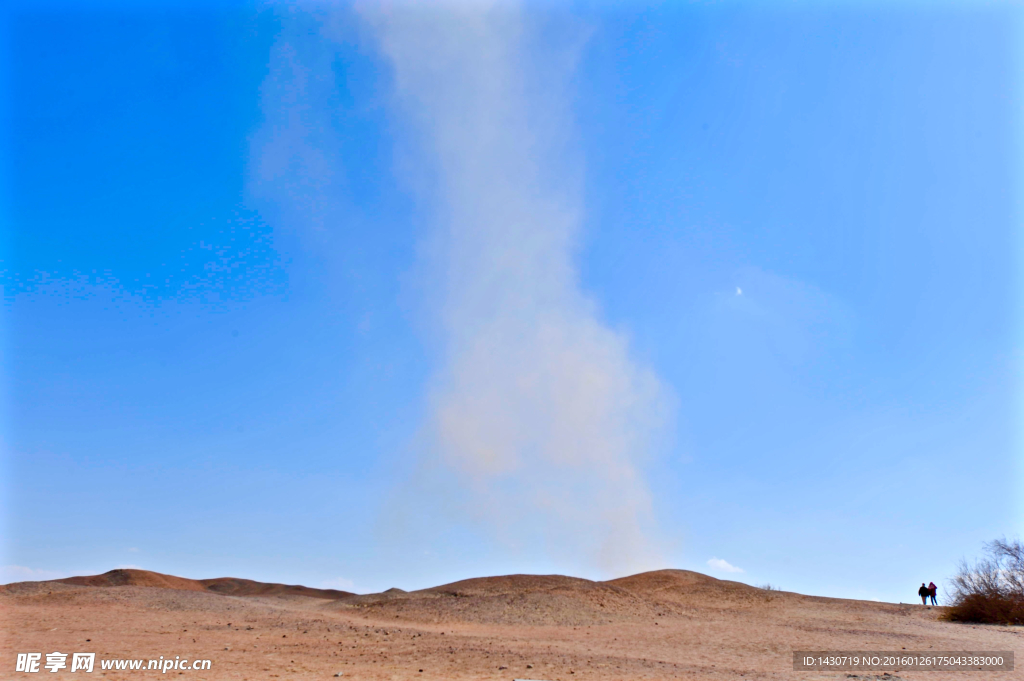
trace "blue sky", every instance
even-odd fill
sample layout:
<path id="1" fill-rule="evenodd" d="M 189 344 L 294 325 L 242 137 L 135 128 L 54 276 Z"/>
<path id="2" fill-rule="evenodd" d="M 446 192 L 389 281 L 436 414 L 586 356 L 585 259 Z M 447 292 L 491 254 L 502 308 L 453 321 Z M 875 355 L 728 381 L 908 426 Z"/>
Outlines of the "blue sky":
<path id="1" fill-rule="evenodd" d="M 81 4 L 10 8 L 2 17 L 3 422 L 2 555 L 6 580 L 100 572 L 123 564 L 192 577 L 235 576 L 365 591 L 424 587 L 484 573 L 557 572 L 600 578 L 653 567 L 676 567 L 814 594 L 911 602 L 921 581 L 949 578 L 958 559 L 1024 526 L 1021 377 L 1022 9 L 1014 5 L 847 3 L 531 4 L 428 12 L 380 8 Z"/>

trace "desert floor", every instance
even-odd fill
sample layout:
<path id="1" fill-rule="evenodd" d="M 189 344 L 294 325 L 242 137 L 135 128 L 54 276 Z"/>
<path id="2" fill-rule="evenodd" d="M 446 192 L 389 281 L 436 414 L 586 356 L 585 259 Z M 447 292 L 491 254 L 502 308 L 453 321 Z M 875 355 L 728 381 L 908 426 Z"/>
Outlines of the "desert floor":
<path id="1" fill-rule="evenodd" d="M 87 586 L 57 582 L 30 582 L 0 587 L 0 679 L 67 676 L 112 679 L 168 677 L 203 679 L 328 679 L 340 673 L 347 679 L 534 679 L 566 681 L 581 679 L 978 679 L 1024 679 L 1023 659 L 1014 672 L 950 672 L 883 670 L 868 672 L 799 672 L 792 669 L 792 650 L 1014 650 L 1021 657 L 1024 628 L 954 624 L 938 619 L 943 609 L 813 597 L 759 589 L 686 571 L 659 571 L 601 583 L 565 577 L 518 576 L 475 579 L 417 592 L 319 597 L 290 593 L 263 595 L 223 595 L 188 579 L 168 587 L 151 572 L 120 579 L 121 586 Z M 96 652 L 95 672 L 25 674 L 14 671 L 17 652 L 54 652 Z M 114 658 L 160 658 L 211 659 L 209 671 L 101 671 L 99 660 Z"/>

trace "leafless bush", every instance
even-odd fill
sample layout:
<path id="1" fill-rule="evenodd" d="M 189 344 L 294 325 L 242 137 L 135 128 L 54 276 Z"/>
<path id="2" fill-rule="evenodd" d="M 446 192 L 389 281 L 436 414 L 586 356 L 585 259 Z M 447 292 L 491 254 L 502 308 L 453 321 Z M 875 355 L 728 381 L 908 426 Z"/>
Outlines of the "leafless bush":
<path id="1" fill-rule="evenodd" d="M 1013 624 L 1024 624 L 1024 544 L 1018 539 L 1011 542 L 1004 539 L 994 541 L 985 545 L 987 556 L 977 561 L 973 566 L 962 560 L 956 575 L 951 581 L 952 605 L 945 615 L 947 619 L 954 621 Z"/>

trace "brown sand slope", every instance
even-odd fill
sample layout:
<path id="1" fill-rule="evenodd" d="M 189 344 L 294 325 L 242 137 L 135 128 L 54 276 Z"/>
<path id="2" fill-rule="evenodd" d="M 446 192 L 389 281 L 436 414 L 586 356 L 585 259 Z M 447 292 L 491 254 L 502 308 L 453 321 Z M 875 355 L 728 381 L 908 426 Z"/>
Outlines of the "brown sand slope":
<path id="1" fill-rule="evenodd" d="M 726 609 L 757 608 L 767 602 L 789 601 L 812 598 L 791 592 L 770 591 L 738 582 L 717 579 L 700 573 L 682 570 L 660 570 L 613 580 L 605 583 L 625 590 L 650 603 L 658 605 L 660 609 L 681 610 L 712 607 Z"/>
<path id="2" fill-rule="evenodd" d="M 314 588 L 298 585 L 288 585 L 273 583 L 266 583 L 237 578 L 224 577 L 220 578 L 200 580 L 206 590 L 223 595 L 242 596 L 300 596 L 323 599 L 336 600 L 350 597 L 355 594 L 339 590 Z"/>
<path id="3" fill-rule="evenodd" d="M 357 596 L 329 606 L 332 610 L 341 611 L 357 610 L 376 617 L 424 622 L 477 623 L 512 625 L 538 625 L 579 626 L 648 617 L 652 614 L 651 605 L 642 598 L 612 584 L 556 575 L 512 575 L 506 576 L 470 579 L 418 591 Z"/>
<path id="4" fill-rule="evenodd" d="M 0 657 L 12 675 L 15 652 L 94 651 L 98 660 L 181 658 L 212 660 L 210 671 L 187 671 L 184 679 L 329 679 L 342 672 L 346 678 L 388 681 L 411 679 L 547 679 L 551 681 L 663 679 L 782 679 L 798 681 L 864 679 L 948 681 L 967 677 L 964 672 L 911 672 L 893 669 L 858 674 L 792 671 L 793 650 L 1015 650 L 1024 655 L 1024 634 L 1021 627 L 971 626 L 940 621 L 941 608 L 812 597 L 767 591 L 686 571 L 662 571 L 602 582 L 555 576 L 520 575 L 469 580 L 415 592 L 392 592 L 336 599 L 308 598 L 293 591 L 241 597 L 210 591 L 208 583 L 237 584 L 240 592 L 260 591 L 246 580 L 181 580 L 151 573 L 15 584 L 0 588 Z M 105 681 L 149 678 L 155 673 L 105 670 Z M 1019 671 L 968 675 L 992 681 L 1022 678 Z M 121 579 L 147 583 L 98 588 L 81 583 L 111 584 Z"/>
<path id="5" fill-rule="evenodd" d="M 259 582 L 251 580 L 227 577 L 210 579 L 194 580 L 139 569 L 115 569 L 100 575 L 71 577 L 52 581 L 71 585 L 94 587 L 112 587 L 129 586 L 162 588 L 186 591 L 207 591 L 223 595 L 242 596 L 301 596 L 333 600 L 350 597 L 352 593 L 330 589 L 319 589 L 302 586 Z"/>
<path id="6" fill-rule="evenodd" d="M 554 575 L 516 575 L 470 579 L 419 591 L 407 592 L 396 591 L 354 597 L 332 605 L 331 609 L 340 611 L 357 609 L 374 616 L 429 622 L 449 622 L 575 626 L 605 624 L 613 622 L 648 621 L 668 613 L 682 614 L 692 609 L 756 609 L 768 602 L 808 598 L 797 594 L 767 591 L 741 583 L 721 580 L 698 573 L 680 570 L 662 570 L 604 582 Z"/>
<path id="7" fill-rule="evenodd" d="M 68 584 L 92 587 L 109 587 L 132 586 L 152 587 L 190 591 L 202 591 L 206 588 L 198 581 L 144 570 L 132 569 L 115 569 L 99 575 L 87 576 L 77 576 L 51 581 Z"/>

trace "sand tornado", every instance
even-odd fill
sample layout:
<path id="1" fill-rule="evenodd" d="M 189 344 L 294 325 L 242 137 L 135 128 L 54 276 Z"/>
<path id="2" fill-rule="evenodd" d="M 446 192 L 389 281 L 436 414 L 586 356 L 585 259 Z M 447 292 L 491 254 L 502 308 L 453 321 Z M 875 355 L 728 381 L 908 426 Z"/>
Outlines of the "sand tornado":
<path id="1" fill-rule="evenodd" d="M 570 38 L 552 46 L 541 18 L 512 3 L 467 2 L 455 4 L 362 4 L 354 12 L 391 73 L 394 118 L 407 132 L 400 146 L 406 176 L 432 226 L 424 269 L 432 283 L 426 304 L 439 332 L 439 358 L 426 398 L 430 407 L 419 446 L 419 473 L 445 482 L 421 487 L 445 498 L 438 504 L 509 546 L 540 546 L 565 564 L 591 565 L 609 574 L 654 567 L 660 562 L 650 491 L 642 472 L 669 415 L 671 401 L 654 373 L 631 358 L 628 336 L 602 322 L 596 302 L 582 290 L 574 255 L 583 228 L 583 162 L 574 149 L 571 77 L 583 41 Z M 330 94 L 302 95 L 333 80 L 309 72 L 327 66 L 297 67 L 294 55 L 322 53 L 278 45 L 267 97 L 279 90 L 301 100 L 301 118 L 320 142 L 306 150 L 305 168 L 325 168 L 323 181 L 305 181 L 301 186 L 330 187 L 322 128 L 330 119 L 329 112 L 315 113 L 319 102 L 330 103 Z M 331 42 L 331 19 L 327 19 L 315 39 Z M 301 88 L 280 86 L 281 78 L 300 79 Z"/>
<path id="2" fill-rule="evenodd" d="M 640 470 L 666 412 L 664 392 L 654 374 L 631 359 L 627 339 L 601 322 L 594 302 L 581 290 L 572 255 L 581 229 L 582 165 L 573 157 L 569 83 L 574 49 L 545 47 L 538 36 L 539 21 L 511 3 L 462 3 L 442 6 L 364 6 L 362 13 L 392 66 L 400 107 L 422 134 L 422 152 L 435 174 L 439 201 L 436 210 L 443 292 L 436 304 L 444 335 L 444 362 L 431 391 L 430 441 L 437 459 L 456 475 L 467 494 L 467 513 L 516 541 L 536 540 L 578 554 L 612 572 L 648 566 L 658 560 L 650 495 Z"/>

